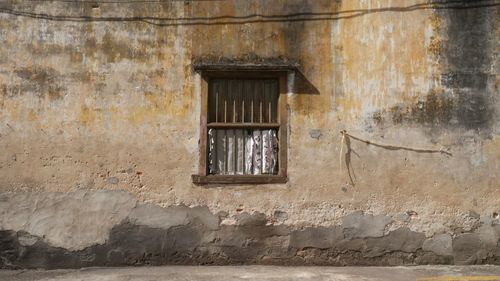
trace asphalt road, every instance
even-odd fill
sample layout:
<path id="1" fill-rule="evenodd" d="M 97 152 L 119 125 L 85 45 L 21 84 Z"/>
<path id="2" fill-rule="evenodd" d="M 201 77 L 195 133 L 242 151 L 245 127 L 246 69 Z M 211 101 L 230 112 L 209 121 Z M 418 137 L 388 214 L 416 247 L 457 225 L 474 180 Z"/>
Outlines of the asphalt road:
<path id="1" fill-rule="evenodd" d="M 270 280 L 274 281 L 289 280 L 310 280 L 319 281 L 323 280 L 336 281 L 344 280 L 365 281 L 385 280 L 406 281 L 410 280 L 423 281 L 500 281 L 500 266 L 425 266 L 403 267 L 288 267 L 266 266 L 163 266 L 161 267 L 133 267 L 111 268 L 90 268 L 66 270 L 0 270 L 0 280 L 19 281 L 49 280 L 68 281 L 154 281 L 158 280 L 189 281 L 199 281 L 257 280 L 261 281 Z"/>

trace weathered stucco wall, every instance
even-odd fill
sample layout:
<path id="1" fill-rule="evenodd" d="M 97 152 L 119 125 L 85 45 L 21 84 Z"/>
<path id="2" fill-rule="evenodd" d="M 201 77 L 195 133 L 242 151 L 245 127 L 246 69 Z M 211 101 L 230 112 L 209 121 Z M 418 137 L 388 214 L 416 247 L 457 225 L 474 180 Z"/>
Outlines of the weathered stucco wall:
<path id="1" fill-rule="evenodd" d="M 257 1 L 124 1 L 120 3 L 4 0 L 0 2 L 0 195 L 0 260 L 2 267 L 72 267 L 101 265 L 186 263 L 376 264 L 449 263 L 500 263 L 500 209 L 500 118 L 498 42 L 500 1 L 317 0 Z M 301 63 L 289 100 L 288 184 L 236 186 L 196 186 L 191 181 L 191 175 L 197 172 L 200 107 L 200 78 L 191 68 L 195 61 L 255 61 L 287 60 Z M 442 150 L 452 154 L 428 153 L 369 145 L 350 138 L 342 139 L 341 130 L 371 142 L 414 148 Z"/>

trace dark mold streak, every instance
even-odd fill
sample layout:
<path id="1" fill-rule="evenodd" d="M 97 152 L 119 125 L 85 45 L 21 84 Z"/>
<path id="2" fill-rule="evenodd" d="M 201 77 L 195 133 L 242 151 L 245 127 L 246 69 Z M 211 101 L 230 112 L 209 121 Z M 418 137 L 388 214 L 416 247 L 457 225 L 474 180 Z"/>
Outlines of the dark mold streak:
<path id="1" fill-rule="evenodd" d="M 494 115 L 495 93 L 494 87 L 496 76 L 491 70 L 495 58 L 494 45 L 496 41 L 495 8 L 489 7 L 467 9 L 482 1 L 442 1 L 442 3 L 452 2 L 461 7 L 461 9 L 439 9 L 434 12 L 442 19 L 444 24 L 437 30 L 441 33 L 440 63 L 444 72 L 441 76 L 441 84 L 442 88 L 436 87 L 421 100 L 411 105 L 402 104 L 374 113 L 372 118 L 377 125 L 386 126 L 385 122 L 390 120 L 395 125 L 406 124 L 418 124 L 435 129 L 440 128 L 462 128 L 474 130 L 484 135 L 489 135 Z M 431 130 L 435 133 L 440 130 Z"/>

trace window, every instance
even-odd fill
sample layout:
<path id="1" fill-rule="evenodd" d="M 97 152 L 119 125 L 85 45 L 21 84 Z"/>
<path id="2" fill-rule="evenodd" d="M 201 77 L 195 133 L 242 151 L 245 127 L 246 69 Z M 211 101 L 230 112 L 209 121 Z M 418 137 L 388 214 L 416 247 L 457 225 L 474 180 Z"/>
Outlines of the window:
<path id="1" fill-rule="evenodd" d="M 286 110 L 286 99 L 287 73 L 278 71 L 256 72 L 252 71 L 234 72 L 206 71 L 202 76 L 202 106 L 200 146 L 200 166 L 199 175 L 193 175 L 193 181 L 200 184 L 209 183 L 281 183 L 286 182 L 287 139 Z"/>

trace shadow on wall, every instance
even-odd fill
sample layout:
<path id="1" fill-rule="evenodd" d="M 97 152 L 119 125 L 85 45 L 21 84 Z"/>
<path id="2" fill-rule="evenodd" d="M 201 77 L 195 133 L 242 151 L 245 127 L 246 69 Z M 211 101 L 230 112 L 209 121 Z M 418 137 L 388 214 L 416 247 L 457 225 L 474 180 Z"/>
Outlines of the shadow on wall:
<path id="1" fill-rule="evenodd" d="M 319 75 L 315 70 L 314 60 L 311 60 L 311 56 L 317 57 L 316 53 L 321 51 L 320 47 L 310 45 L 315 45 L 313 40 L 317 40 L 318 33 L 310 27 L 306 26 L 306 22 L 302 21 L 290 21 L 280 25 L 283 38 L 285 43 L 283 52 L 288 56 L 297 60 L 301 64 L 295 73 L 294 82 L 294 86 L 293 93 L 301 95 L 319 95 L 319 91 L 312 82 L 308 79 Z M 296 3 L 292 6 L 291 11 L 299 11 L 294 15 L 315 15 L 313 1 L 304 0 Z M 342 1 L 337 0 L 330 3 L 327 8 L 322 7 L 334 13 L 339 12 Z M 320 5 L 316 5 L 316 9 Z M 318 28 L 319 25 L 314 26 Z"/>
<path id="2" fill-rule="evenodd" d="M 288 68 L 293 69 L 295 73 L 294 80 L 294 94 L 305 95 L 319 95 L 320 93 L 316 86 L 304 75 L 300 68 L 301 67 L 297 60 L 280 57 L 272 57 L 262 58 L 255 54 L 251 53 L 252 54 L 247 54 L 237 58 L 218 57 L 210 56 L 195 58 L 192 65 L 194 70 L 203 70 L 207 69 L 214 70 L 232 70 L 242 68 L 250 70 L 254 69 L 258 70 L 267 69 Z"/>
<path id="3" fill-rule="evenodd" d="M 312 84 L 302 72 L 298 71 L 296 71 L 294 81 L 294 94 L 303 95 L 319 95 L 320 93 L 318 89 Z"/>

